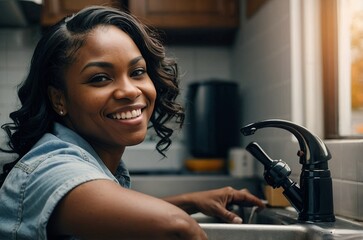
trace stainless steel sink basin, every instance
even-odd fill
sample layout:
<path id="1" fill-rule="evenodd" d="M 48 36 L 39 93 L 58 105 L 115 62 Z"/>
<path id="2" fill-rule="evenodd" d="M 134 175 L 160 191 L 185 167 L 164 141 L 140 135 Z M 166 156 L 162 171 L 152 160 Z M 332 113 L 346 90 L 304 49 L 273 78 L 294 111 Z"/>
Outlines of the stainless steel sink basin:
<path id="1" fill-rule="evenodd" d="M 209 240 L 265 240 L 277 240 L 275 239 L 284 240 L 304 240 L 333 239 L 331 238 L 325 238 L 324 233 L 319 230 L 312 229 L 305 226 L 296 225 L 258 225 L 254 224 L 248 225 L 226 224 L 206 224 L 200 224 L 207 234 Z"/>
<path id="2" fill-rule="evenodd" d="M 209 224 L 205 223 L 200 225 L 207 234 L 209 240 L 285 240 L 331 240 L 335 239 L 344 240 L 359 240 L 363 239 L 363 230 L 327 228 L 327 229 L 316 225 L 310 224 L 284 225 L 261 225 L 253 224 L 249 225 L 225 224 Z"/>
<path id="3" fill-rule="evenodd" d="M 287 208 L 267 208 L 254 214 L 251 218 L 249 216 L 251 208 L 244 208 L 244 210 L 239 212 L 244 220 L 244 224 L 230 224 L 222 223 L 217 219 L 200 214 L 194 215 L 194 218 L 199 222 L 201 226 L 206 232 L 210 240 L 267 240 L 271 239 L 288 240 L 331 240 L 335 239 L 344 240 L 359 240 L 363 239 L 363 226 L 355 222 L 338 217 L 334 223 L 313 223 L 297 222 L 297 214 L 293 209 Z M 247 223 L 249 219 L 251 223 Z"/>
<path id="4" fill-rule="evenodd" d="M 296 211 L 292 208 L 266 208 L 262 210 L 254 212 L 252 207 L 246 207 L 244 208 L 237 208 L 231 211 L 233 211 L 243 219 L 243 224 L 256 224 L 279 225 L 289 225 L 297 223 L 297 215 Z M 210 217 L 200 213 L 198 213 L 193 215 L 194 219 L 195 219 L 200 223 L 222 223 L 222 221 L 216 218 Z"/>

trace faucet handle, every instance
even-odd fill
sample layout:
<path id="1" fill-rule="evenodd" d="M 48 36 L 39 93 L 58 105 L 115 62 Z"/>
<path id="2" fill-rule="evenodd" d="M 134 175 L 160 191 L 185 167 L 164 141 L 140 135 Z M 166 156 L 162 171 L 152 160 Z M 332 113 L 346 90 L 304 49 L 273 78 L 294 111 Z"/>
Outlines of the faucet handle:
<path id="1" fill-rule="evenodd" d="M 303 206 L 300 188 L 298 184 L 290 179 L 289 176 L 291 174 L 291 170 L 289 166 L 285 162 L 281 160 L 272 160 L 256 142 L 252 142 L 246 146 L 246 150 L 252 154 L 255 158 L 263 164 L 265 168 L 264 173 L 264 177 L 267 183 L 274 188 L 282 187 L 284 190 L 283 194 L 284 194 L 291 204 L 299 213 L 303 210 Z"/>
<path id="2" fill-rule="evenodd" d="M 284 185 L 287 180 L 289 175 L 291 174 L 291 170 L 290 168 L 284 161 L 280 160 L 272 160 L 256 142 L 251 142 L 251 143 L 247 145 L 246 150 L 252 154 L 255 158 L 263 164 L 265 169 L 264 172 L 264 177 L 267 183 L 273 187 L 274 188 L 280 187 Z"/>
<path id="3" fill-rule="evenodd" d="M 259 144 L 255 142 L 251 142 L 246 146 L 246 150 L 252 154 L 256 159 L 262 163 L 265 167 L 266 168 L 270 169 L 273 164 L 273 160 L 269 157 L 259 145 Z"/>

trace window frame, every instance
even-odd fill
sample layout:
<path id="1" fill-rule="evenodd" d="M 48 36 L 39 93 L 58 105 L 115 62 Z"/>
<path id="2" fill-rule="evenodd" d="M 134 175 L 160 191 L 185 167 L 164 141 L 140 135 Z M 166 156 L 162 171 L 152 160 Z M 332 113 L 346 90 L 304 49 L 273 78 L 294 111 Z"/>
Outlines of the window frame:
<path id="1" fill-rule="evenodd" d="M 344 138 L 339 133 L 339 93 L 338 82 L 339 78 L 338 65 L 338 29 L 337 0 L 321 0 L 320 12 L 321 14 L 321 36 L 322 58 L 322 74 L 324 90 L 323 91 L 324 115 L 324 137 L 327 139 L 331 139 Z"/>

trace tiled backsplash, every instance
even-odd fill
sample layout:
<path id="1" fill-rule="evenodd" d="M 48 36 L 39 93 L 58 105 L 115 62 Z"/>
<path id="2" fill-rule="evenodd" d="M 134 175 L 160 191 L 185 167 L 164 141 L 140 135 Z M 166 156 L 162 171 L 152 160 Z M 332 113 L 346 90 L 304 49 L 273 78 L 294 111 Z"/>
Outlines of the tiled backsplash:
<path id="1" fill-rule="evenodd" d="M 25 78 L 28 68 L 33 50 L 39 33 L 38 29 L 28 28 L 27 29 L 21 28 L 0 28 L 0 123 L 1 125 L 9 121 L 9 113 L 13 111 L 18 104 L 16 92 L 18 84 Z M 5 134 L 1 130 L 0 136 L 2 140 Z"/>
<path id="2" fill-rule="evenodd" d="M 327 145 L 331 151 L 333 157 L 329 164 L 333 176 L 333 180 L 335 207 L 336 212 L 342 215 L 356 219 L 363 220 L 363 207 L 360 203 L 363 198 L 363 165 L 362 152 L 363 140 L 327 140 Z"/>

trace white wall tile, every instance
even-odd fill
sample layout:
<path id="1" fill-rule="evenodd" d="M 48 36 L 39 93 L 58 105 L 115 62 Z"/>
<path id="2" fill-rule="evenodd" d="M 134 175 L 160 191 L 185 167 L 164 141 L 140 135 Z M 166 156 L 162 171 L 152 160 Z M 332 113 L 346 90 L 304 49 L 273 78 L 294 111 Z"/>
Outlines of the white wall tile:
<path id="1" fill-rule="evenodd" d="M 362 206 L 361 201 L 363 198 L 363 184 L 362 182 L 358 182 L 357 184 L 358 196 L 357 194 L 358 204 L 358 215 L 357 220 L 363 221 L 363 204 Z"/>
<path id="2" fill-rule="evenodd" d="M 206 80 L 212 78 L 217 78 L 229 80 L 234 80 L 231 77 L 231 59 L 230 48 L 226 46 L 217 47 L 179 46 L 167 46 L 167 55 L 176 58 L 180 69 L 181 88 L 182 92 L 182 98 L 184 98 L 187 90 L 188 85 L 193 82 L 198 81 Z"/>
<path id="3" fill-rule="evenodd" d="M 340 199 L 340 213 L 342 216 L 349 217 L 354 219 L 358 219 L 359 217 L 359 212 L 358 187 L 358 183 L 356 182 L 345 181 L 341 181 L 341 195 L 337 197 Z"/>
<path id="4" fill-rule="evenodd" d="M 7 64 L 6 67 L 9 69 L 26 69 L 29 67 L 30 61 L 33 51 L 33 49 L 23 48 L 19 48 L 21 49 L 12 50 L 8 50 L 6 54 L 7 56 L 6 60 Z"/>
<path id="5" fill-rule="evenodd" d="M 230 49 L 226 47 L 216 47 L 210 48 L 206 47 L 202 47 L 197 50 L 195 56 L 195 70 L 196 76 L 195 76 L 197 80 L 203 80 L 213 78 L 231 80 L 231 68 Z"/>
<path id="6" fill-rule="evenodd" d="M 328 140 L 326 143 L 326 144 L 330 151 L 332 156 L 332 159 L 328 161 L 328 165 L 331 172 L 332 177 L 335 179 L 342 179 L 342 162 L 343 164 L 342 157 L 343 157 L 341 145 L 332 148 Z"/>
<path id="7" fill-rule="evenodd" d="M 342 204 L 344 207 L 344 200 L 343 198 L 343 203 L 341 198 L 342 194 L 341 192 L 342 187 L 341 180 L 337 180 L 333 179 L 333 187 L 334 209 L 335 215 L 341 215 L 342 210 Z"/>
<path id="8" fill-rule="evenodd" d="M 239 78 L 241 82 L 241 92 L 243 97 L 242 114 L 242 118 L 244 122 L 251 122 L 271 118 L 290 118 L 291 114 L 290 75 L 290 42 L 289 11 L 274 11 L 277 9 L 289 9 L 288 1 L 269 1 L 251 19 L 241 19 L 241 29 L 236 41 L 233 57 L 234 59 L 232 66 L 233 78 Z M 244 12 L 244 4 L 241 4 L 241 12 Z"/>

